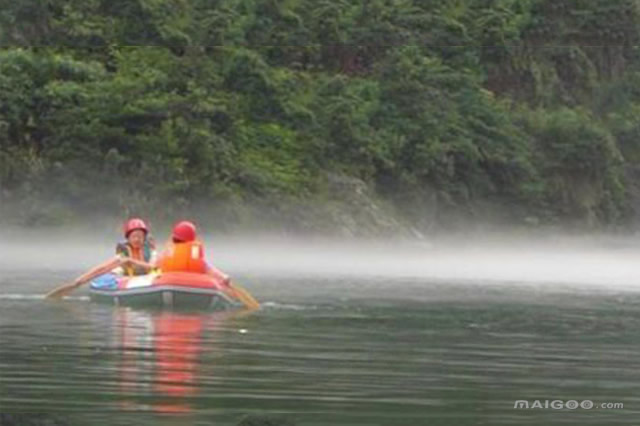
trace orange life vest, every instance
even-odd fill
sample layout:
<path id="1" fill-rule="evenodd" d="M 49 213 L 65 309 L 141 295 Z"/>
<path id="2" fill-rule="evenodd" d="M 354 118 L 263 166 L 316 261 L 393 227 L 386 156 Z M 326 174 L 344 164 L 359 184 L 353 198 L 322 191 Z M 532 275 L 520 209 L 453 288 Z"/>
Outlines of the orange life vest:
<path id="1" fill-rule="evenodd" d="M 158 267 L 164 272 L 186 272 L 205 273 L 207 269 L 204 257 L 204 248 L 201 242 L 197 241 L 190 242 L 172 243 L 163 255 L 159 258 Z"/>

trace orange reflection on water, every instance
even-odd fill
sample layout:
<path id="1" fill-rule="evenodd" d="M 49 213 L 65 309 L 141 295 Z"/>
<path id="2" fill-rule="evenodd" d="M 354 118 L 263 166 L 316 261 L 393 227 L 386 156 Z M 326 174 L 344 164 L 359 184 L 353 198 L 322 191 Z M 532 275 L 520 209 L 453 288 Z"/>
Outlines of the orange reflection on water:
<path id="1" fill-rule="evenodd" d="M 168 396 L 172 398 L 182 398 L 194 395 L 197 391 L 197 371 L 199 356 L 201 351 L 203 320 L 202 316 L 194 316 L 182 314 L 177 314 L 166 312 L 153 318 L 154 334 L 155 370 L 154 390 L 159 394 Z"/>
<path id="2" fill-rule="evenodd" d="M 208 313 L 183 313 L 167 311 L 149 312 L 121 308 L 115 310 L 117 344 L 121 349 L 119 368 L 120 391 L 125 400 L 121 403 L 122 409 L 132 409 L 135 405 L 130 400 L 150 396 L 152 401 L 150 408 L 154 411 L 164 413 L 189 413 L 192 408 L 187 400 L 197 394 L 198 390 L 200 358 L 202 351 L 203 331 L 214 329 L 218 321 L 222 321 L 225 317 Z"/>

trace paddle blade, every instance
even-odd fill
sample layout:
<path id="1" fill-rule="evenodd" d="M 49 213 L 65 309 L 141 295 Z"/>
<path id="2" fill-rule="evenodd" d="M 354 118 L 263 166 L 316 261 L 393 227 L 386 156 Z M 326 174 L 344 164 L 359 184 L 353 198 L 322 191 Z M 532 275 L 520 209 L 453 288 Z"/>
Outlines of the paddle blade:
<path id="1" fill-rule="evenodd" d="M 256 310 L 260 308 L 259 302 L 246 290 L 237 284 L 235 283 L 230 283 L 229 287 L 232 291 L 234 297 L 239 300 L 245 305 L 247 309 Z"/>
<path id="2" fill-rule="evenodd" d="M 69 283 L 71 284 L 66 284 L 58 287 L 45 295 L 45 299 L 56 300 L 60 299 L 74 291 L 78 287 L 73 283 Z"/>

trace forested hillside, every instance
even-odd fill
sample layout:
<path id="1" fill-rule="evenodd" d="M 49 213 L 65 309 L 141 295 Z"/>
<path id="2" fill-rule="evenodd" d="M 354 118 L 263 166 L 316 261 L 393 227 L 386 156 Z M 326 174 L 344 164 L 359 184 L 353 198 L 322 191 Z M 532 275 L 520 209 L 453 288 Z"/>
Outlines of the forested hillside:
<path id="1" fill-rule="evenodd" d="M 589 228 L 630 226 L 638 191 L 634 185 L 640 160 L 640 1 L 630 0 L 365 0 L 361 2 L 333 0 L 0 0 L 0 221 L 30 225 L 59 224 L 97 213 L 121 215 L 136 213 L 163 219 L 182 214 L 213 216 L 226 227 L 262 221 L 296 229 L 341 229 L 348 233 L 375 233 L 406 225 L 422 230 L 447 229 L 475 221 L 530 226 L 561 224 Z"/>

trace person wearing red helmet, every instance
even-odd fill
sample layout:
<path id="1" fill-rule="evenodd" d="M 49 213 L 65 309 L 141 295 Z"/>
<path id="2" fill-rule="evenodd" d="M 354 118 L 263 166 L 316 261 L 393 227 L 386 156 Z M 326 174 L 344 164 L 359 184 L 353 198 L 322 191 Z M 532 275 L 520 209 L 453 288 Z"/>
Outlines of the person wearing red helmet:
<path id="1" fill-rule="evenodd" d="M 192 222 L 186 221 L 181 221 L 174 226 L 172 233 L 172 243 L 161 256 L 158 262 L 158 267 L 164 272 L 186 272 L 205 273 L 222 282 L 226 285 L 226 292 L 244 304 L 247 309 L 254 310 L 260 307 L 259 302 L 247 291 L 237 284 L 231 282 L 230 277 L 207 262 L 204 257 L 204 248 L 202 243 L 197 240 L 197 234 L 196 227 Z"/>
<path id="2" fill-rule="evenodd" d="M 116 246 L 116 256 L 93 268 L 73 281 L 73 287 L 78 287 L 101 275 L 111 272 L 118 274 L 141 275 L 147 273 L 153 269 L 156 259 L 155 246 L 152 239 L 149 234 L 149 229 L 144 221 L 138 218 L 134 218 L 127 221 L 124 226 L 124 232 L 125 240 Z"/>
<path id="3" fill-rule="evenodd" d="M 116 254 L 121 258 L 122 266 L 128 275 L 142 275 L 147 273 L 153 269 L 156 261 L 156 256 L 155 243 L 149 234 L 149 230 L 146 224 L 142 219 L 136 218 L 132 218 L 125 223 L 124 230 L 125 241 L 118 243 L 116 247 Z"/>
<path id="4" fill-rule="evenodd" d="M 205 273 L 214 277 L 222 281 L 228 285 L 230 281 L 230 277 L 207 262 L 204 255 L 205 251 L 202 242 L 197 239 L 197 232 L 196 227 L 191 221 L 180 221 L 173 228 L 171 238 L 171 243 L 161 256 L 158 262 L 158 267 L 164 272 L 184 272 Z"/>
<path id="5" fill-rule="evenodd" d="M 172 231 L 172 239 L 174 243 L 196 241 L 196 229 L 195 224 L 189 221 L 182 221 L 177 223 L 174 227 Z"/>
<path id="6" fill-rule="evenodd" d="M 162 272 L 188 272 L 203 273 L 211 276 L 217 280 L 225 284 L 227 293 L 241 302 L 249 309 L 259 309 L 260 303 L 247 291 L 238 285 L 232 282 L 228 275 L 218 269 L 206 261 L 204 257 L 204 247 L 197 237 L 196 227 L 193 222 L 185 221 L 176 223 L 171 234 L 171 244 L 160 257 L 158 261 L 158 266 Z"/>

